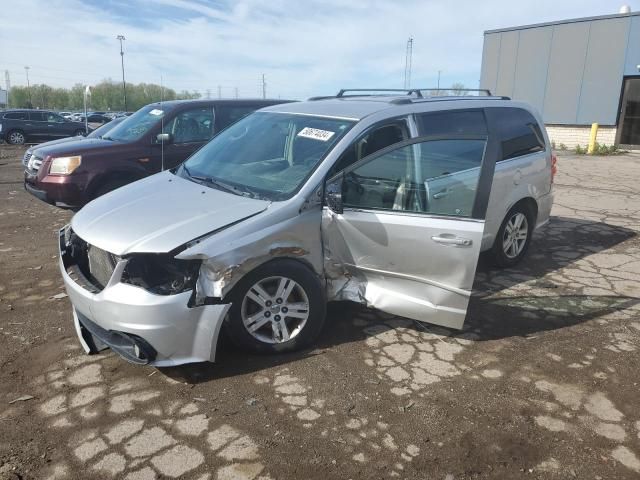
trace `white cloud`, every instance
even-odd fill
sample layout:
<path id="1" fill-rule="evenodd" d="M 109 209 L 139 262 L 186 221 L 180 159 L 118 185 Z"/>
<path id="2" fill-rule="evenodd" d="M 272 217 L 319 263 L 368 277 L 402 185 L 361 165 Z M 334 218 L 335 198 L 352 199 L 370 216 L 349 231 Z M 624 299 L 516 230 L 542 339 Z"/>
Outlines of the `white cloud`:
<path id="1" fill-rule="evenodd" d="M 128 81 L 159 83 L 162 74 L 166 85 L 175 89 L 195 89 L 216 96 L 218 84 L 223 86 L 223 94 L 230 96 L 236 86 L 242 96 L 257 96 L 261 73 L 266 74 L 268 95 L 296 98 L 332 93 L 339 88 L 353 86 L 402 87 L 406 39 L 414 36 L 412 86 L 432 86 L 440 69 L 444 86 L 460 80 L 471 88 L 478 84 L 484 30 L 582 16 L 616 13 L 616 4 L 599 0 L 476 1 L 470 0 L 447 1 L 411 0 L 400 1 L 354 0 L 347 2 L 335 0 L 256 0 L 209 2 L 190 0 L 149 0 L 135 4 L 115 1 L 99 8 L 77 0 L 15 0 L 4 3 L 0 20 L 0 69 L 10 69 L 13 84 L 25 84 L 23 65 L 29 65 L 31 82 L 67 86 L 76 82 L 93 83 L 108 77 L 118 80 L 121 74 L 117 34 L 125 34 L 125 61 Z M 631 6 L 638 10 L 640 0 L 635 0 Z"/>

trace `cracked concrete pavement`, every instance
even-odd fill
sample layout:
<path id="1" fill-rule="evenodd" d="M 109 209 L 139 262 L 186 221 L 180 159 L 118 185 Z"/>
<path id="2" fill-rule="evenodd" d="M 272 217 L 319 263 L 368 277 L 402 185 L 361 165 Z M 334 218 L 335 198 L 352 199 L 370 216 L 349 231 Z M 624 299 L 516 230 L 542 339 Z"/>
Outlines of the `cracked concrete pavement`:
<path id="1" fill-rule="evenodd" d="M 55 479 L 146 479 L 409 478 L 424 479 L 537 478 L 632 479 L 640 477 L 640 190 L 640 156 L 592 157 L 560 155 L 551 225 L 538 233 L 527 258 L 518 268 L 497 271 L 482 258 L 464 331 L 453 331 L 403 319 L 343 302 L 331 305 L 325 329 L 316 348 L 295 354 L 266 357 L 238 352 L 221 339 L 219 363 L 160 370 L 130 365 L 111 353 L 85 357 L 76 341 L 68 299 L 55 297 L 63 290 L 55 257 L 55 231 L 70 219 L 70 213 L 43 204 L 23 191 L 19 158 L 23 150 L 0 145 L 0 452 L 0 478 Z"/>

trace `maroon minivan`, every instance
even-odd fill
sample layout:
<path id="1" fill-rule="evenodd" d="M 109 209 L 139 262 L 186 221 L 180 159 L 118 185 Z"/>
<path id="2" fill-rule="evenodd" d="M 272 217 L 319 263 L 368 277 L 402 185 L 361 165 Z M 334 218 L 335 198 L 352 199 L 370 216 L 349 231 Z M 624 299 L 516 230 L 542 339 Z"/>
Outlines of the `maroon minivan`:
<path id="1" fill-rule="evenodd" d="M 50 204 L 65 208 L 77 208 L 110 191 L 147 176 L 177 166 L 208 141 L 217 133 L 244 116 L 262 107 L 289 102 L 285 100 L 258 100 L 197 100 L 171 101 L 147 105 L 133 114 L 102 137 L 69 142 L 35 149 L 25 166 L 24 186 L 26 190 L 38 198 Z"/>

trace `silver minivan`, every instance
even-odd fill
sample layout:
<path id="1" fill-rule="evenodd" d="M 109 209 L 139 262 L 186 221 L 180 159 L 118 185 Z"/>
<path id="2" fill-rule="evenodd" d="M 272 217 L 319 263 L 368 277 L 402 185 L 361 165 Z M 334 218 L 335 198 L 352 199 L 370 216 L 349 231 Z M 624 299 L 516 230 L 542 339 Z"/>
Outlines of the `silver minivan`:
<path id="1" fill-rule="evenodd" d="M 342 91 L 337 96 L 275 106 L 253 113 L 221 132 L 181 165 L 111 192 L 85 206 L 60 233 L 60 267 L 73 312 L 78 337 L 88 354 L 109 347 L 131 362 L 164 366 L 214 360 L 219 333 L 223 324 L 232 342 L 257 352 L 284 352 L 310 345 L 322 329 L 327 301 L 350 300 L 396 315 L 456 329 L 463 327 L 480 252 L 487 250 L 499 266 L 514 266 L 526 253 L 534 230 L 549 221 L 555 160 L 540 117 L 530 106 L 501 97 L 423 97 L 419 90 L 387 95 Z"/>

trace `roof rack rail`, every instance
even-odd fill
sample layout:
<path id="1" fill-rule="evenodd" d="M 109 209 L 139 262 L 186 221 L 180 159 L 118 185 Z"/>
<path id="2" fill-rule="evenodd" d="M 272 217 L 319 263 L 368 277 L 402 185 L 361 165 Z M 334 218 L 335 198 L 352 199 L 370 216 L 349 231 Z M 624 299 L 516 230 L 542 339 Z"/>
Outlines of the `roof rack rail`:
<path id="1" fill-rule="evenodd" d="M 423 96 L 419 89 L 396 89 L 380 88 L 378 89 L 341 89 L 336 96 L 336 98 L 340 98 L 345 96 L 345 93 L 356 92 L 366 92 L 363 94 L 367 96 L 369 95 L 373 96 L 372 92 L 398 93 L 404 93 L 410 95 L 414 94 L 419 98 L 423 98 Z"/>
<path id="2" fill-rule="evenodd" d="M 472 92 L 481 93 L 485 96 L 493 96 L 489 89 L 478 89 L 456 88 L 443 88 L 437 87 L 435 88 L 423 88 L 415 89 L 421 92 L 423 91 L 430 92 L 438 92 L 442 91 L 447 92 L 447 91 L 456 92 Z"/>

